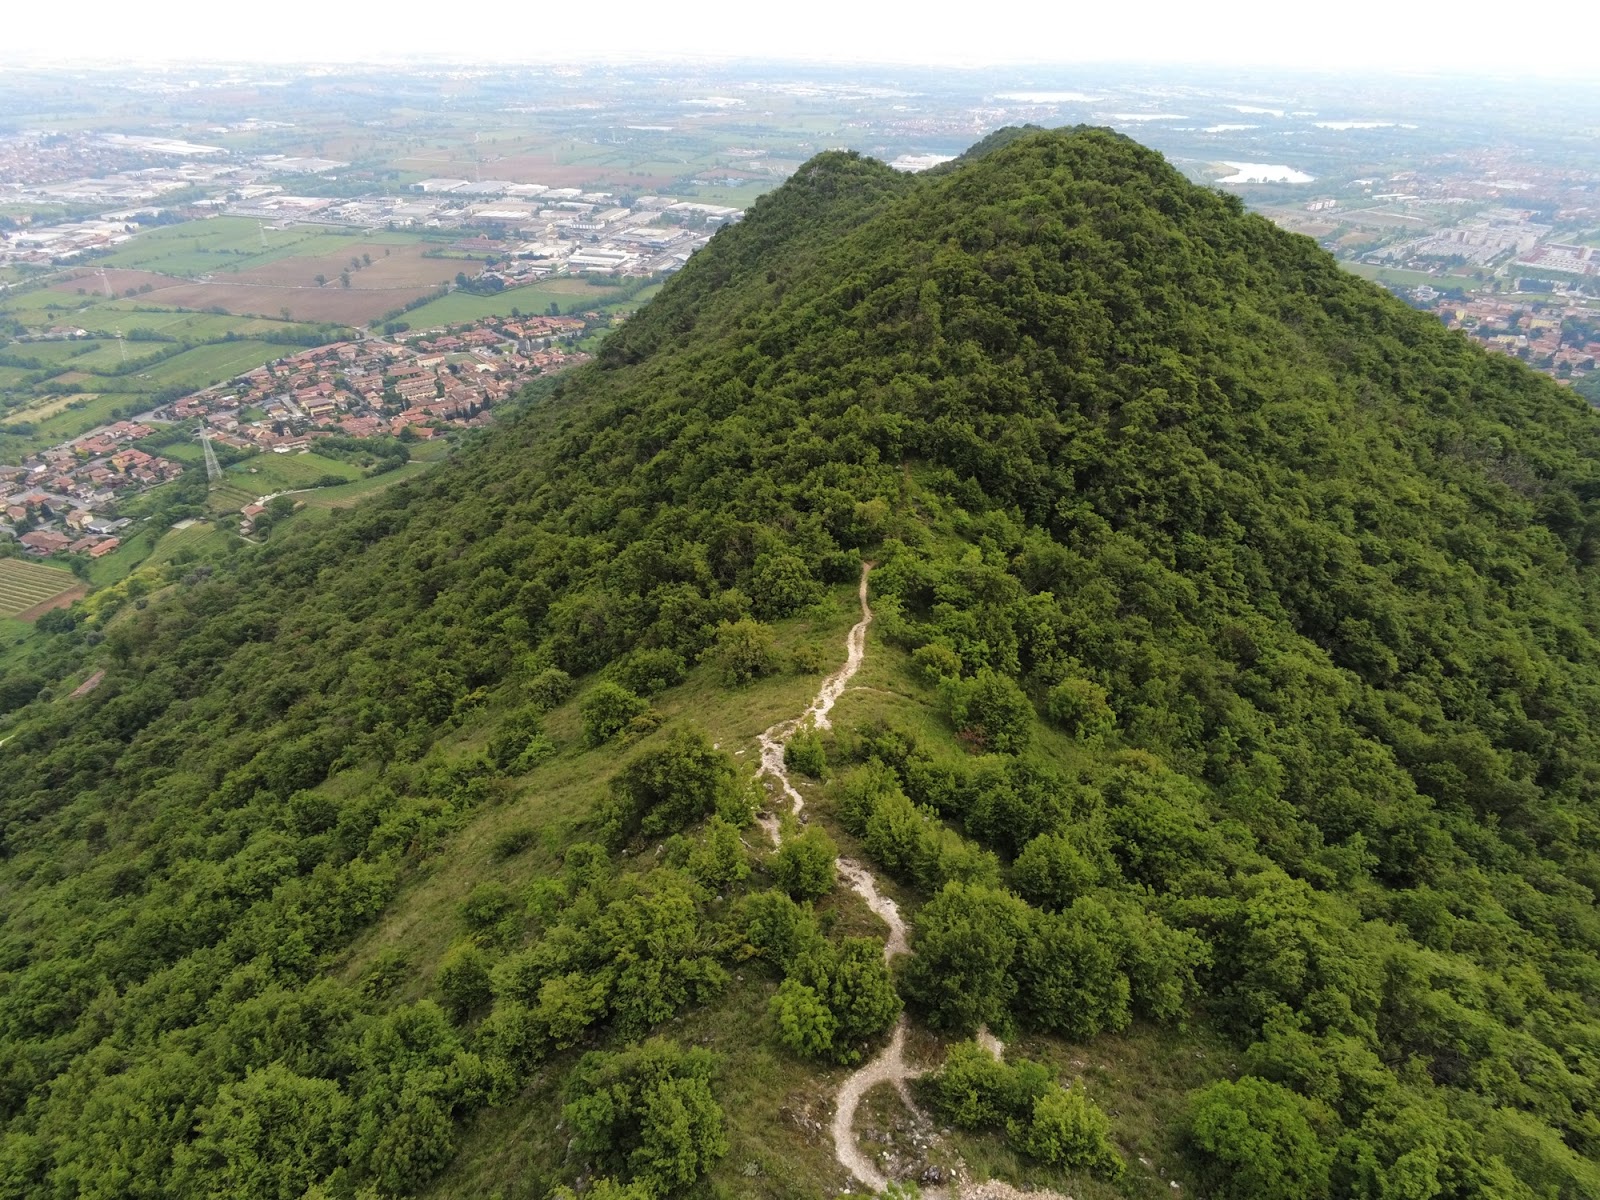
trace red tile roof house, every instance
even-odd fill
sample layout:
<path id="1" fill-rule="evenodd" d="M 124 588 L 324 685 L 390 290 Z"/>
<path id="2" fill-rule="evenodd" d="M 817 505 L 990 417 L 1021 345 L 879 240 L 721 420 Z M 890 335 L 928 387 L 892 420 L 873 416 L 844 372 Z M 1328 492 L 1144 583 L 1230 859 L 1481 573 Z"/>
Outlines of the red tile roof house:
<path id="1" fill-rule="evenodd" d="M 40 555 L 52 554 L 69 546 L 73 540 L 61 534 L 48 531 L 36 531 L 22 535 L 18 540 L 22 544 Z"/>

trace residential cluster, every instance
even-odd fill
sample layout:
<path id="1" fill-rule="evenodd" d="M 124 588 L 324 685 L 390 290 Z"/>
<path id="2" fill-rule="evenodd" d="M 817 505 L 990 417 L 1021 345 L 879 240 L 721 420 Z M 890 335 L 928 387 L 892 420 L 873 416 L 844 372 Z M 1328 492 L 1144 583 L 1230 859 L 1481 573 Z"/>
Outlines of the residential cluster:
<path id="1" fill-rule="evenodd" d="M 26 458 L 18 465 L 0 465 L 0 504 L 5 508 L 0 532 L 18 541 L 32 555 L 42 557 L 58 553 L 85 554 L 94 559 L 111 552 L 121 543 L 117 535 L 129 522 L 113 512 L 118 499 L 176 478 L 184 469 L 182 464 L 138 448 L 134 443 L 155 434 L 156 426 L 135 420 L 118 422 Z"/>
<path id="2" fill-rule="evenodd" d="M 590 323 L 578 317 L 530 316 L 514 318 L 492 317 L 468 324 L 329 344 L 301 351 L 265 365 L 227 383 L 191 394 L 155 411 L 154 418 L 171 422 L 200 418 L 217 442 L 240 449 L 287 453 L 307 448 L 318 435 L 341 434 L 353 437 L 406 434 L 425 441 L 451 428 L 473 428 L 489 423 L 489 409 L 508 400 L 529 376 L 587 361 L 588 356 L 565 343 Z"/>
<path id="3" fill-rule="evenodd" d="M 1578 379 L 1595 371 L 1600 360 L 1600 311 L 1552 302 L 1477 296 L 1464 300 L 1450 300 L 1425 284 L 1414 291 L 1417 302 L 1433 308 L 1449 327 L 1458 328 L 1486 347 L 1526 360 L 1529 364 L 1560 379 Z"/>
<path id="4" fill-rule="evenodd" d="M 487 425 L 492 408 L 510 399 L 526 377 L 586 362 L 590 356 L 571 347 L 572 339 L 596 322 L 611 320 L 593 312 L 584 318 L 560 316 L 501 318 L 314 347 L 286 356 L 221 385 L 196 392 L 138 418 L 103 426 L 11 465 L 0 465 L 0 535 L 14 538 L 32 555 L 83 554 L 95 559 L 115 550 L 129 519 L 117 516 L 117 504 L 131 495 L 179 477 L 186 465 L 136 445 L 176 422 L 198 421 L 215 443 L 241 450 L 287 454 L 310 449 L 317 438 L 340 435 L 362 439 L 386 435 L 426 441 L 450 431 Z M 245 528 L 262 507 L 259 502 L 241 508 Z"/>
<path id="5" fill-rule="evenodd" d="M 1520 358 L 1562 382 L 1576 382 L 1593 373 L 1600 350 L 1593 332 L 1600 321 L 1600 174 L 1577 165 L 1536 167 L 1525 155 L 1492 149 L 1430 162 L 1428 169 L 1351 180 L 1334 195 L 1318 195 L 1294 207 L 1267 206 L 1266 212 L 1281 225 L 1317 238 L 1324 246 L 1396 291 L 1415 306 L 1433 312 L 1483 345 Z"/>

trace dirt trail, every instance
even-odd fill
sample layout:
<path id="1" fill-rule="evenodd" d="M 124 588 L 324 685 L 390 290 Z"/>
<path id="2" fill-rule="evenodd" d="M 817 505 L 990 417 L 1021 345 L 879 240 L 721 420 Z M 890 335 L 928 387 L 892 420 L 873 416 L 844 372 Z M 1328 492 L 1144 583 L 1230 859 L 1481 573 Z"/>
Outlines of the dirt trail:
<path id="1" fill-rule="evenodd" d="M 790 779 L 784 761 L 784 743 L 809 724 L 823 730 L 830 727 L 829 714 L 864 660 L 866 631 L 874 616 L 868 601 L 868 582 L 872 563 L 863 564 L 858 593 L 862 618 L 848 632 L 846 662 L 825 679 L 816 697 L 799 717 L 777 723 L 760 735 L 760 776 L 770 777 L 796 817 L 803 811 L 804 799 Z M 854 1131 L 855 1112 L 866 1093 L 879 1083 L 891 1082 L 910 1111 L 918 1111 L 906 1084 L 923 1072 L 906 1064 L 904 1049 L 908 1023 L 902 1016 L 887 1047 L 840 1085 L 832 1127 L 836 1158 L 859 1181 L 875 1191 L 886 1188 L 889 1183 L 860 1149 Z M 895 901 L 879 892 L 872 871 L 859 861 L 841 857 L 836 863 L 839 876 L 888 927 L 884 958 L 889 959 L 908 951 L 905 925 Z M 771 812 L 761 815 L 760 822 L 776 846 L 782 841 L 780 805 L 774 804 Z"/>
<path id="2" fill-rule="evenodd" d="M 904 1056 L 908 1021 L 902 1015 L 886 1047 L 840 1085 L 831 1128 L 837 1162 L 874 1193 L 886 1189 L 890 1182 L 860 1148 L 854 1129 L 855 1115 L 866 1093 L 885 1081 L 893 1086 L 908 1111 L 922 1119 L 923 1115 L 910 1092 L 909 1082 L 926 1073 L 927 1067 L 913 1067 Z M 791 737 L 811 723 L 820 729 L 830 728 L 829 714 L 864 660 L 866 631 L 874 616 L 868 602 L 868 580 L 872 564 L 864 562 L 858 592 L 862 618 L 849 630 L 846 663 L 825 679 L 815 699 L 799 717 L 773 725 L 759 736 L 760 766 L 756 777 L 769 776 L 797 818 L 804 808 L 804 798 L 791 781 L 784 762 L 784 746 Z M 856 860 L 842 857 L 836 861 L 839 876 L 889 928 L 884 950 L 886 961 L 909 951 L 905 923 L 894 900 L 879 893 L 873 871 Z M 1055 1192 L 1024 1193 L 998 1182 L 958 1183 L 953 1189 L 925 1188 L 922 1193 L 925 1200 L 1060 1200 Z M 776 804 L 758 820 L 775 845 L 782 844 L 781 814 Z M 1005 1046 L 985 1028 L 979 1031 L 978 1041 L 999 1059 Z"/>
<path id="3" fill-rule="evenodd" d="M 829 714 L 864 660 L 866 631 L 874 616 L 867 600 L 869 574 L 873 564 L 864 562 L 858 590 L 862 618 L 851 628 L 847 638 L 847 660 L 841 667 L 825 679 L 816 697 L 799 717 L 775 724 L 759 736 L 761 768 L 757 775 L 768 775 L 777 782 L 781 793 L 789 800 L 791 814 L 799 816 L 804 806 L 804 799 L 790 781 L 783 759 L 784 744 L 810 722 L 820 729 L 831 728 Z M 781 841 L 779 813 L 774 812 L 760 816 L 760 823 L 776 845 Z"/>
<path id="4" fill-rule="evenodd" d="M 911 1068 L 905 1061 L 904 1047 L 908 1026 L 904 1015 L 897 1024 L 889 1044 L 875 1057 L 845 1080 L 839 1090 L 831 1129 L 837 1162 L 874 1193 L 882 1191 L 890 1184 L 870 1157 L 861 1151 L 854 1130 L 855 1113 L 867 1092 L 884 1081 L 892 1084 L 908 1110 L 914 1113 L 920 1112 L 909 1091 L 908 1082 L 924 1073 L 924 1069 Z M 937 1200 L 941 1193 L 934 1191 L 924 1191 L 925 1200 Z"/>
<path id="5" fill-rule="evenodd" d="M 842 857 L 837 859 L 837 871 L 851 889 L 864 899 L 870 910 L 882 919 L 889 928 L 884 950 L 886 960 L 909 951 L 905 925 L 894 900 L 877 892 L 875 878 L 869 869 L 855 860 Z"/>

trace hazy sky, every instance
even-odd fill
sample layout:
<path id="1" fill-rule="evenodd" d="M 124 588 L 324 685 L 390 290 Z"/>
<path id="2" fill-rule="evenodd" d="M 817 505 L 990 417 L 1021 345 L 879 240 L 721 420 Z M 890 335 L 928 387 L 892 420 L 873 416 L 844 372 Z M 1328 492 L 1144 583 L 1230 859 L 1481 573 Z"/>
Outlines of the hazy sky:
<path id="1" fill-rule="evenodd" d="M 1299 0 L 1060 0 L 1048 4 L 1013 0 L 923 0 L 917 3 L 882 3 L 877 0 L 691 0 L 687 3 L 609 0 L 545 7 L 536 0 L 470 0 L 462 4 L 420 4 L 413 0 L 272 0 L 256 5 L 210 0 L 70 0 L 56 5 L 23 0 L 0 20 L 0 65 L 32 58 L 319 61 L 350 61 L 440 54 L 498 62 L 701 56 L 939 64 L 1141 62 L 1268 66 L 1325 70 L 1392 69 L 1438 73 L 1489 70 L 1501 75 L 1590 77 L 1600 15 L 1596 0 L 1552 0 L 1522 9 L 1486 6 L 1393 0 L 1353 0 L 1314 6 Z"/>

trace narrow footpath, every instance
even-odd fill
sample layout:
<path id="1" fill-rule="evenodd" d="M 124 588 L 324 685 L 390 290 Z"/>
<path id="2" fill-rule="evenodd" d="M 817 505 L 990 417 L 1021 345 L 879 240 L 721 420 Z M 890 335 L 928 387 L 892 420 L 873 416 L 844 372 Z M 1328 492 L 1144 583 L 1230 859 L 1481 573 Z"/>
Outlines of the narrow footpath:
<path id="1" fill-rule="evenodd" d="M 909 1113 L 926 1120 L 908 1085 L 928 1069 L 911 1065 L 904 1054 L 909 1021 L 902 1014 L 886 1047 L 843 1082 L 837 1095 L 831 1130 L 836 1161 L 872 1193 L 884 1191 L 891 1182 L 880 1172 L 872 1158 L 861 1150 L 855 1132 L 855 1114 L 867 1093 L 882 1082 L 892 1085 Z M 846 663 L 825 679 L 816 697 L 800 716 L 774 725 L 759 736 L 760 766 L 757 777 L 770 777 L 795 818 L 804 810 L 804 798 L 791 781 L 784 762 L 784 746 L 792 736 L 811 724 L 822 731 L 831 728 L 829 714 L 864 661 L 866 632 L 874 617 L 867 598 L 871 564 L 864 562 L 858 590 L 861 618 L 848 632 Z M 894 900 L 880 893 L 872 869 L 857 860 L 841 857 L 837 861 L 837 874 L 889 928 L 884 950 L 886 961 L 909 951 L 905 923 Z M 1055 1192 L 1020 1192 L 1001 1182 L 957 1185 L 953 1200 L 1061 1200 Z M 776 846 L 782 842 L 782 816 L 775 806 L 758 820 Z M 1004 1045 L 982 1028 L 977 1036 L 980 1043 L 998 1058 L 1003 1055 Z M 938 1189 L 923 1189 L 924 1200 L 952 1200 L 951 1193 Z"/>

